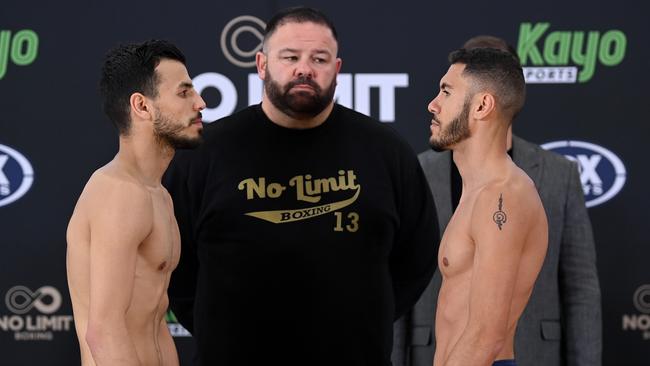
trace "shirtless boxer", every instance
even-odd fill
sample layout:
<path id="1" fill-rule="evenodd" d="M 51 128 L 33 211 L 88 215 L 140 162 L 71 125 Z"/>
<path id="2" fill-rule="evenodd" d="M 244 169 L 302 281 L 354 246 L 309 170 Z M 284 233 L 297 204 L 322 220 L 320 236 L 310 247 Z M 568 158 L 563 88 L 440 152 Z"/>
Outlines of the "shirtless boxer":
<path id="1" fill-rule="evenodd" d="M 434 358 L 434 366 L 465 366 L 514 365 L 514 334 L 518 320 L 527 303 L 544 259 L 547 247 L 547 224 L 545 212 L 533 183 L 529 177 L 514 164 L 506 152 L 507 131 L 514 117 L 522 107 L 525 99 L 525 85 L 521 67 L 513 56 L 500 50 L 479 48 L 467 51 L 463 49 L 453 52 L 449 58 L 451 66 L 440 82 L 440 92 L 428 107 L 432 116 L 430 144 L 434 150 L 452 149 L 453 157 L 462 177 L 463 185 L 459 204 L 444 233 L 439 250 L 439 267 L 443 278 L 438 300 L 435 329 L 437 346 Z"/>
<path id="2" fill-rule="evenodd" d="M 167 289 L 171 273 L 178 263 L 180 252 L 180 239 L 170 196 L 161 183 L 161 178 L 177 148 L 189 148 L 200 144 L 202 127 L 200 111 L 205 107 L 204 101 L 195 91 L 185 66 L 185 58 L 179 50 L 168 42 L 154 40 L 139 44 L 121 46 L 108 53 L 103 67 L 100 85 L 106 114 L 119 130 L 119 150 L 115 158 L 92 175 L 79 198 L 67 230 L 67 272 L 76 330 L 80 345 L 82 365 L 178 365 L 179 361 L 173 341 L 165 322 L 165 315 L 168 305 Z"/>

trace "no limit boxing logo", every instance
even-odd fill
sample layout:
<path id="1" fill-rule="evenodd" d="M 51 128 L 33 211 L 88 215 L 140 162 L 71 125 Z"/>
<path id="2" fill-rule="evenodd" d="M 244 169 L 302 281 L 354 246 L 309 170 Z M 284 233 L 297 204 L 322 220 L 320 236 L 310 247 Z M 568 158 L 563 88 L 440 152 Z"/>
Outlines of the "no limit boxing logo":
<path id="1" fill-rule="evenodd" d="M 622 327 L 624 331 L 638 331 L 642 332 L 643 339 L 650 340 L 650 284 L 644 284 L 637 288 L 634 293 L 632 301 L 635 307 L 641 314 L 624 314 L 622 318 Z"/>
<path id="2" fill-rule="evenodd" d="M 29 161 L 20 153 L 16 150 L 4 145 L 0 145 L 0 207 L 7 205 L 17 200 L 27 193 L 33 183 L 34 175 L 32 167 Z"/>
<path id="3" fill-rule="evenodd" d="M 5 298 L 5 304 L 7 308 L 14 315 L 6 315 L 0 316 L 0 330 L 4 332 L 14 332 L 14 340 L 52 340 L 55 332 L 69 331 L 73 322 L 73 315 L 50 315 L 57 312 L 60 308 L 62 304 L 62 295 L 55 287 L 49 286 L 43 286 L 34 291 L 24 286 L 19 285 L 11 288 L 7 291 Z"/>
<path id="4" fill-rule="evenodd" d="M 24 314 L 35 308 L 42 313 L 47 314 L 53 313 L 59 309 L 62 301 L 61 295 L 54 287 L 48 286 L 41 287 L 35 292 L 31 292 L 31 290 L 23 286 L 14 286 L 6 293 L 5 302 L 9 310 L 16 314 Z M 45 299 L 49 299 L 49 304 L 43 300 Z"/>
<path id="5" fill-rule="evenodd" d="M 603 203 L 611 199 L 620 192 L 624 185 L 626 180 L 626 170 L 624 164 L 618 156 L 609 150 L 601 146 L 587 142 L 566 140 L 568 141 L 561 141 L 551 142 L 541 145 L 544 149 L 550 150 L 563 155 L 570 160 L 575 161 L 579 164 L 580 176 L 587 207 L 592 207 Z"/>

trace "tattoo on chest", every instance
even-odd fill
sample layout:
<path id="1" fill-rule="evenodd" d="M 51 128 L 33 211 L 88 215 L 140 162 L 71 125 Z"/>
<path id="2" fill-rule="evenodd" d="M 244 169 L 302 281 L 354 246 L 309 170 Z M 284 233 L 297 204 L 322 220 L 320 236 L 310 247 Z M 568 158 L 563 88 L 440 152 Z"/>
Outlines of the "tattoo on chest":
<path id="1" fill-rule="evenodd" d="M 503 207 L 503 200 L 502 195 L 501 193 L 499 198 L 498 205 L 498 209 L 493 215 L 493 220 L 497 225 L 500 231 L 501 229 L 502 231 L 502 226 L 507 220 L 506 212 L 502 211 Z"/>

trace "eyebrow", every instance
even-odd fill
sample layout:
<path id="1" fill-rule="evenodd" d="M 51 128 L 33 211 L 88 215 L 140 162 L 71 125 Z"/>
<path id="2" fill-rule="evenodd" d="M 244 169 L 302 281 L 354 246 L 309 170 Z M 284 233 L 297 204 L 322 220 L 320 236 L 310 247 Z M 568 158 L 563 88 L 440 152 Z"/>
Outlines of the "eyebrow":
<path id="1" fill-rule="evenodd" d="M 326 49 L 317 49 L 312 53 L 317 54 L 325 54 L 329 55 L 330 53 L 330 51 Z"/>
<path id="2" fill-rule="evenodd" d="M 301 52 L 297 49 L 291 48 L 282 48 L 284 49 L 280 49 L 278 53 L 280 54 L 286 52 L 293 53 L 297 53 Z M 312 54 L 325 54 L 330 55 L 331 53 L 329 50 L 325 49 L 317 49 L 312 51 Z"/>
<path id="3" fill-rule="evenodd" d="M 193 86 L 192 82 L 190 82 L 184 81 L 186 82 L 181 82 L 178 87 L 181 88 L 193 88 Z"/>
<path id="4" fill-rule="evenodd" d="M 453 89 L 453 87 L 449 84 L 445 82 L 444 82 L 440 84 L 440 88 L 441 90 L 444 89 Z"/>

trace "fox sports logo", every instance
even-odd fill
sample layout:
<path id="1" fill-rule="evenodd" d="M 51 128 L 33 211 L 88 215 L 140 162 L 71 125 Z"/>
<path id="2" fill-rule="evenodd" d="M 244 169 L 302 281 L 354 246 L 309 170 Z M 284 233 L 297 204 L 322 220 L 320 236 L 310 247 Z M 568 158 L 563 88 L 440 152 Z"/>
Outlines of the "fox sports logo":
<path id="1" fill-rule="evenodd" d="M 580 178 L 585 196 L 586 206 L 591 207 L 604 203 L 614 197 L 624 186 L 626 179 L 626 170 L 624 165 L 619 157 L 609 150 L 601 146 L 588 142 L 567 140 L 551 142 L 541 145 L 544 149 L 553 151 L 562 155 L 569 159 L 578 163 L 580 172 Z"/>
<path id="2" fill-rule="evenodd" d="M 27 193 L 33 182 L 33 170 L 31 165 L 27 159 L 19 152 L 5 145 L 0 144 L 0 207 L 7 205 L 17 200 Z"/>

